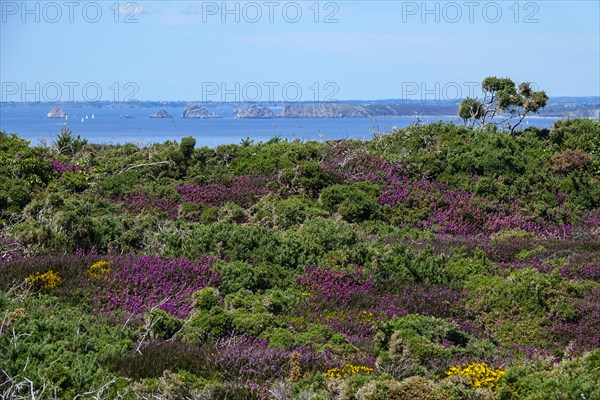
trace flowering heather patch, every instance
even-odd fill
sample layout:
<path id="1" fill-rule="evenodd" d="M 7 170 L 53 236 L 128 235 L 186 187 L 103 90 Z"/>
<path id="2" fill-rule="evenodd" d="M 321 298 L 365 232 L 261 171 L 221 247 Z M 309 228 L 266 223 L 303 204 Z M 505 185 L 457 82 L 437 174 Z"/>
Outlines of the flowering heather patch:
<path id="1" fill-rule="evenodd" d="M 21 259 L 23 257 L 22 246 L 20 243 L 10 238 L 0 238 L 0 263 L 9 262 L 9 261 Z"/>
<path id="2" fill-rule="evenodd" d="M 152 307 L 156 306 L 178 318 L 185 318 L 192 309 L 192 300 L 191 295 L 202 288 L 218 284 L 220 280 L 218 272 L 212 271 L 210 267 L 216 260 L 212 258 L 206 257 L 191 261 L 183 258 L 160 258 L 152 256 L 136 256 L 128 255 L 114 258 L 112 272 L 100 289 L 101 292 L 97 299 L 100 303 L 102 308 L 107 311 L 119 309 L 134 313 L 142 313 Z"/>
<path id="3" fill-rule="evenodd" d="M 293 353 L 297 353 L 301 374 L 319 372 L 340 365 L 343 361 L 328 350 L 318 353 L 310 346 L 303 346 L 293 349 L 284 349 L 268 347 L 266 339 L 256 339 L 248 337 L 232 337 L 217 344 L 214 356 L 215 367 L 220 370 L 224 377 L 233 380 L 246 381 L 253 380 L 263 382 L 276 379 L 284 379 L 290 375 L 290 358 Z"/>
<path id="4" fill-rule="evenodd" d="M 562 262 L 555 262 L 545 261 L 538 259 L 532 259 L 534 260 L 520 261 L 515 261 L 511 263 L 501 263 L 500 265 L 511 270 L 515 270 L 527 268 L 534 268 L 540 272 L 545 273 L 557 272 L 562 278 L 570 280 L 592 280 L 600 283 L 600 261 L 591 261 L 579 263 L 576 259 L 566 259 Z"/>
<path id="5" fill-rule="evenodd" d="M 578 354 L 600 347 L 600 287 L 598 287 L 581 300 L 575 300 L 576 307 L 575 309 L 576 317 L 566 321 L 557 322 L 549 327 L 556 341 L 564 346 L 568 345 L 572 346 L 572 352 Z"/>
<path id="6" fill-rule="evenodd" d="M 340 181 L 351 180 L 356 182 L 361 181 L 385 181 L 397 173 L 396 167 L 382 158 L 363 149 L 354 147 L 351 142 L 343 141 L 338 141 L 328 152 L 321 165 L 324 171 L 335 177 Z"/>
<path id="7" fill-rule="evenodd" d="M 329 268 L 323 268 L 307 266 L 305 275 L 298 277 L 298 283 L 306 288 L 313 303 L 317 303 L 324 308 L 331 307 L 340 308 L 353 306 L 358 301 L 366 299 L 375 294 L 375 287 L 370 279 L 363 277 L 361 270 L 357 268 L 356 272 L 352 273 L 348 273 L 343 271 L 336 271 Z"/>
<path id="8" fill-rule="evenodd" d="M 434 228 L 439 235 L 481 236 L 487 236 L 508 229 L 517 229 L 527 232 L 531 232 L 541 237 L 564 239 L 572 236 L 572 225 L 561 225 L 548 222 L 534 222 L 527 219 L 515 203 L 511 204 L 495 203 L 463 190 L 451 190 L 444 183 L 425 180 L 413 181 L 405 177 L 392 176 L 391 182 L 385 186 L 379 200 L 382 205 L 399 206 L 419 216 L 417 221 L 407 221 L 416 228 Z"/>
<path id="9" fill-rule="evenodd" d="M 442 318 L 451 317 L 455 311 L 454 307 L 461 302 L 461 294 L 453 289 L 437 285 L 415 284 L 403 286 L 396 285 L 398 288 L 395 293 L 387 294 L 382 294 L 377 296 L 375 305 L 369 309 L 374 315 L 389 318 L 398 317 L 410 314 L 415 314 L 432 316 Z"/>
<path id="10" fill-rule="evenodd" d="M 595 235 L 600 237 L 600 209 L 596 208 L 596 209 L 590 211 L 583 221 L 583 226 L 584 226 L 592 230 L 592 231 Z"/>
<path id="11" fill-rule="evenodd" d="M 166 212 L 170 219 L 176 219 L 178 212 L 178 205 L 175 200 L 155 197 L 152 197 L 146 194 L 134 194 L 128 197 L 124 205 L 130 211 L 136 214 L 139 214 L 153 210 L 160 210 Z"/>
<path id="12" fill-rule="evenodd" d="M 365 338 L 374 336 L 373 322 L 411 314 L 428 315 L 438 317 L 451 317 L 454 313 L 454 307 L 461 302 L 460 293 L 453 289 L 440 286 L 422 284 L 414 285 L 402 285 L 390 282 L 383 287 L 378 287 L 358 269 L 352 273 L 308 266 L 306 274 L 298 277 L 298 282 L 308 290 L 309 295 L 305 297 L 306 311 L 310 312 L 310 318 L 317 322 L 325 324 L 337 332 L 345 335 L 350 342 L 355 343 L 363 342 Z"/>
<path id="13" fill-rule="evenodd" d="M 182 197 L 185 202 L 190 202 L 205 206 L 221 206 L 228 202 L 232 202 L 241 206 L 247 207 L 257 202 L 263 196 L 271 192 L 266 185 L 274 178 L 266 176 L 252 175 L 250 176 L 241 176 L 233 178 L 230 183 L 214 183 L 203 185 L 182 184 L 175 187 Z"/>
<path id="14" fill-rule="evenodd" d="M 91 169 L 89 165 L 85 167 L 77 164 L 68 164 L 61 162 L 57 160 L 50 161 L 51 166 L 56 173 L 60 175 L 69 172 L 76 172 L 83 171 L 89 173 Z"/>

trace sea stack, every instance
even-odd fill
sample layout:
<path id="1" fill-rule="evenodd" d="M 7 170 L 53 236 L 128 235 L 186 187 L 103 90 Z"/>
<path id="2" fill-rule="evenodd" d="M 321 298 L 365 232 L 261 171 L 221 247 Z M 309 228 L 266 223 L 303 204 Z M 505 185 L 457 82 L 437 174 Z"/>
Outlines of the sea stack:
<path id="1" fill-rule="evenodd" d="M 51 111 L 47 113 L 47 118 L 63 118 L 63 119 L 67 117 L 67 115 L 62 108 L 58 107 L 54 107 Z"/>
<path id="2" fill-rule="evenodd" d="M 172 118 L 172 117 L 166 110 L 162 109 L 153 114 L 149 116 L 151 117 L 149 118 Z"/>
<path id="3" fill-rule="evenodd" d="M 255 104 L 251 104 L 248 108 L 244 109 L 239 109 L 235 110 L 236 114 L 236 118 L 273 118 L 276 116 L 273 112 L 269 107 L 259 106 Z"/>
<path id="4" fill-rule="evenodd" d="M 185 108 L 182 115 L 182 118 L 198 118 L 202 119 L 207 118 L 221 118 L 221 116 L 215 113 L 211 113 L 203 106 L 197 103 L 188 103 Z"/>

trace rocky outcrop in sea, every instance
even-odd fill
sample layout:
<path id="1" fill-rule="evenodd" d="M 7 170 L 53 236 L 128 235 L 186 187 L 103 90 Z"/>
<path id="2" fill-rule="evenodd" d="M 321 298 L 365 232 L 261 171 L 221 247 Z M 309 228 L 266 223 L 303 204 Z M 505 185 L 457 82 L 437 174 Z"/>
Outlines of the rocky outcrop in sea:
<path id="1" fill-rule="evenodd" d="M 236 114 L 236 118 L 273 118 L 276 116 L 273 112 L 269 107 L 259 106 L 255 104 L 251 104 L 248 108 L 244 109 L 235 109 Z"/>
<path id="2" fill-rule="evenodd" d="M 54 107 L 51 111 L 47 113 L 47 118 L 67 118 L 67 115 L 62 108 L 58 107 Z"/>
<path id="3" fill-rule="evenodd" d="M 205 107 L 197 103 L 190 103 L 186 105 L 181 118 L 198 118 L 202 119 L 207 118 L 221 118 L 219 114 L 209 112 Z"/>
<path id="4" fill-rule="evenodd" d="M 149 118 L 172 118 L 172 117 L 166 110 L 162 109 L 153 114 L 149 116 L 151 117 Z"/>
<path id="5" fill-rule="evenodd" d="M 316 104 L 306 103 L 286 105 L 278 116 L 282 118 L 351 118 L 366 117 L 370 115 L 363 107 L 359 105 L 336 103 L 320 103 Z"/>

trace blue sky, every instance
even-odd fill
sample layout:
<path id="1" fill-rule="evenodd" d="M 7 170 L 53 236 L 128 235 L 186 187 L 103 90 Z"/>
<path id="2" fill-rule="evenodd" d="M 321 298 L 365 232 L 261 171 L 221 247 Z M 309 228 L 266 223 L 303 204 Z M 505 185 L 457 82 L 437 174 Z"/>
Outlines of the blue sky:
<path id="1" fill-rule="evenodd" d="M 3 101 L 36 100 L 127 100 L 131 98 L 143 100 L 326 100 L 403 98 L 408 99 L 452 99 L 478 93 L 477 84 L 488 75 L 506 76 L 518 81 L 532 81 L 551 96 L 600 96 L 600 1 L 472 1 L 443 2 L 379 1 L 259 1 L 221 2 L 159 1 L 29 2 L 0 0 L 0 77 Z"/>

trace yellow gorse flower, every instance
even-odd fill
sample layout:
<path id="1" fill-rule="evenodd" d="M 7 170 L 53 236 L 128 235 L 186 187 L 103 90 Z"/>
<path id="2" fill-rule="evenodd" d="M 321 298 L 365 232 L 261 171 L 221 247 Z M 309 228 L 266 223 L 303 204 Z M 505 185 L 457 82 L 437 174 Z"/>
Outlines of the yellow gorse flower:
<path id="1" fill-rule="evenodd" d="M 96 278 L 105 277 L 111 271 L 111 267 L 112 263 L 111 261 L 100 260 L 91 265 L 85 273 L 89 278 Z"/>
<path id="2" fill-rule="evenodd" d="M 358 365 L 346 364 L 340 368 L 332 368 L 325 372 L 325 376 L 329 378 L 345 378 L 351 375 L 363 374 L 366 375 L 370 374 L 374 369 L 369 367 Z"/>
<path id="3" fill-rule="evenodd" d="M 500 368 L 494 370 L 485 363 L 472 363 L 463 367 L 457 366 L 452 367 L 445 373 L 449 376 L 461 375 L 468 378 L 472 386 L 477 387 L 490 388 L 492 389 L 496 387 L 500 379 L 506 372 L 506 371 Z"/>
<path id="4" fill-rule="evenodd" d="M 364 310 L 360 312 L 358 316 L 361 321 L 369 323 L 373 321 L 373 314 L 372 312 L 364 311 Z"/>
<path id="5" fill-rule="evenodd" d="M 44 273 L 38 273 L 30 275 L 26 278 L 26 282 L 30 285 L 39 287 L 40 289 L 47 290 L 52 289 L 56 287 L 60 284 L 60 276 L 51 269 Z"/>

